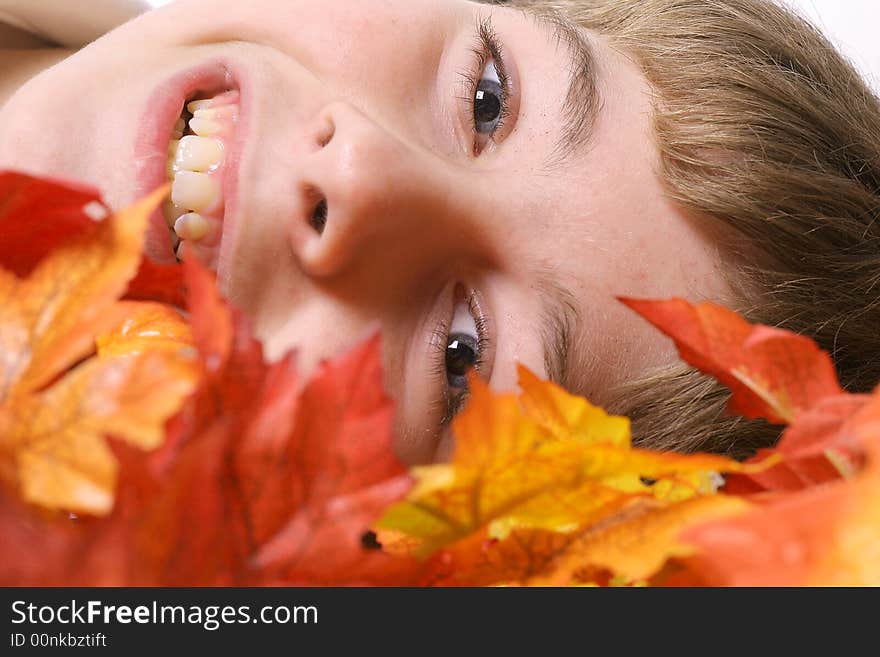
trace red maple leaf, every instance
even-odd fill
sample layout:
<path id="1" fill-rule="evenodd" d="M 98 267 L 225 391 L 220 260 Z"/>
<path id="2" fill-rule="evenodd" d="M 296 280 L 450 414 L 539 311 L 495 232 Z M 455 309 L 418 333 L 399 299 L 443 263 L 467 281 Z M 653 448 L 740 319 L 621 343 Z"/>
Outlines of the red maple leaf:
<path id="1" fill-rule="evenodd" d="M 89 239 L 109 211 L 96 188 L 74 182 L 35 177 L 12 171 L 0 171 L 0 266 L 20 277 L 26 277 L 45 256 L 56 248 L 76 241 Z M 183 291 L 182 269 L 179 264 L 160 264 L 143 254 L 138 274 L 129 283 L 126 299 L 158 301 L 181 307 L 186 303 Z"/>
<path id="2" fill-rule="evenodd" d="M 673 339 L 683 360 L 712 376 L 731 390 L 730 412 L 752 418 L 764 418 L 773 423 L 789 424 L 802 412 L 827 397 L 842 394 L 831 358 L 810 339 L 784 330 L 761 325 L 752 325 L 733 311 L 708 302 L 693 304 L 678 298 L 663 301 L 620 298 L 622 302 Z"/>
<path id="3" fill-rule="evenodd" d="M 97 219 L 108 212 L 100 200 L 100 195 L 96 189 L 74 183 L 37 178 L 14 172 L 0 172 L 0 266 L 20 277 L 27 276 L 46 254 L 58 246 L 66 244 L 75 239 L 86 239 L 98 226 Z"/>
<path id="4" fill-rule="evenodd" d="M 763 418 L 771 422 L 789 424 L 775 449 L 760 451 L 746 463 L 760 463 L 775 455 L 779 463 L 759 472 L 730 475 L 725 488 L 726 493 L 745 494 L 771 490 L 796 490 L 835 479 L 859 466 L 863 458 L 862 446 L 852 437 L 851 420 L 868 396 L 846 394 L 839 385 L 830 356 L 807 337 L 771 327 L 750 324 L 734 312 L 711 303 L 692 304 L 681 299 L 659 300 L 620 299 L 626 304 L 673 339 L 682 358 L 690 364 L 715 378 L 731 390 L 730 411 L 751 418 Z"/>

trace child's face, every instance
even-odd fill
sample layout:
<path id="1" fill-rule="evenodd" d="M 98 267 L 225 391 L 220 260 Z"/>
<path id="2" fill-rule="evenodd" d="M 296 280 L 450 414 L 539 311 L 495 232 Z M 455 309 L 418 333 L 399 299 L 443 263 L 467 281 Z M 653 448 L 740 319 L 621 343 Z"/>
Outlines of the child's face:
<path id="1" fill-rule="evenodd" d="M 580 32 L 592 49 L 597 101 L 583 141 L 563 149 L 588 107 L 584 88 L 567 99 L 573 71 L 583 71 L 582 56 L 563 30 L 521 12 L 455 0 L 181 0 L 129 23 L 32 81 L 0 112 L 0 165 L 86 180 L 99 187 L 113 206 L 123 206 L 164 180 L 169 138 L 186 97 L 238 89 L 238 120 L 219 136 L 224 148 L 223 177 L 222 241 L 188 239 L 184 243 L 216 262 L 227 295 L 248 313 L 272 358 L 296 345 L 304 370 L 382 327 L 387 387 L 399 402 L 400 455 L 409 461 L 425 461 L 449 450 L 448 431 L 438 431 L 449 400 L 460 394 L 465 368 L 474 362 L 495 389 L 515 388 L 516 361 L 600 402 L 608 388 L 675 358 L 670 345 L 614 300 L 616 295 L 723 299 L 728 294 L 715 250 L 705 234 L 663 196 L 652 134 L 650 89 L 634 64 L 592 33 Z M 150 246 L 158 257 L 172 256 L 167 227 L 158 215 Z M 314 211 L 322 198 L 327 205 L 323 233 L 316 230 L 324 216 Z M 506 117 L 499 110 L 499 97 L 507 95 Z"/>

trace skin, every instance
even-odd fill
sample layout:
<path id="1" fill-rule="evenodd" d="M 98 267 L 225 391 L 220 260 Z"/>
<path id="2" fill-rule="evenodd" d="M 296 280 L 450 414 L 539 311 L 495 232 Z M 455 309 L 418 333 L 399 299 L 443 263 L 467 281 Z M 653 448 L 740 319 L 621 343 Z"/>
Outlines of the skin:
<path id="1" fill-rule="evenodd" d="M 616 301 L 615 296 L 708 298 L 723 302 L 729 296 L 718 251 L 699 223 L 665 198 L 658 174 L 658 155 L 652 135 L 650 89 L 636 66 L 596 34 L 584 32 L 595 50 L 601 105 L 588 145 L 550 166 L 568 83 L 569 55 L 549 29 L 518 10 L 447 0 L 388 0 L 373 2 L 179 0 L 123 26 L 29 81 L 0 111 L 0 165 L 85 180 L 99 187 L 111 205 L 122 208 L 137 196 L 130 153 L 141 115 L 156 87 L 183 68 L 218 57 L 240 62 L 247 74 L 252 115 L 240 166 L 239 220 L 225 232 L 219 278 L 228 297 L 247 312 L 272 359 L 294 346 L 306 375 L 322 360 L 381 329 L 387 388 L 397 401 L 398 452 L 408 463 L 447 458 L 452 442 L 448 431 L 438 431 L 446 382 L 440 367 L 447 339 L 441 325 L 471 314 L 454 290 L 472 292 L 487 325 L 491 347 L 483 351 L 480 372 L 496 390 L 515 390 L 517 361 L 545 378 L 545 333 L 540 328 L 549 277 L 569 290 L 582 320 L 573 341 L 567 387 L 600 403 L 614 386 L 677 358 L 670 343 Z M 510 118 L 477 155 L 474 138 L 461 72 L 474 68 L 475 25 L 489 15 L 516 90 Z M 308 224 L 316 189 L 328 200 L 327 227 L 320 236 Z"/>

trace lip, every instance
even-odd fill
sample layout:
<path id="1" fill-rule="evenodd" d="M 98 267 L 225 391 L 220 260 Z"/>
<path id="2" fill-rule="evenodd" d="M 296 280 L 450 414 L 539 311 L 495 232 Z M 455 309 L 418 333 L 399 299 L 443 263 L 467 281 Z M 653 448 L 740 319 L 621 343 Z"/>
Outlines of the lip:
<path id="1" fill-rule="evenodd" d="M 135 198 L 141 198 L 167 181 L 166 169 L 170 136 L 174 125 L 182 113 L 186 100 L 197 93 L 212 95 L 224 90 L 237 89 L 241 92 L 240 78 L 227 62 L 213 61 L 177 73 L 160 84 L 150 96 L 140 122 L 141 130 L 137 136 L 134 148 L 135 172 Z M 234 141 L 227 153 L 222 191 L 224 196 L 225 208 L 223 222 L 223 235 L 227 233 L 227 220 L 235 206 L 237 197 L 238 166 L 243 138 L 242 132 L 244 108 L 240 105 L 239 123 Z M 171 263 L 175 261 L 171 238 L 161 207 L 150 216 L 145 251 L 158 262 Z"/>

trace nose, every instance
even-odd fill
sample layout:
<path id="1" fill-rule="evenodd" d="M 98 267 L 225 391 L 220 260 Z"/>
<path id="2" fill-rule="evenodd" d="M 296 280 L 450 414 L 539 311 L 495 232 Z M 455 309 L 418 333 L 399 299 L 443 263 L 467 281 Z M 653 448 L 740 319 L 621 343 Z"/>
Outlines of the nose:
<path id="1" fill-rule="evenodd" d="M 377 258 L 387 261 L 417 254 L 424 260 L 426 246 L 433 257 L 440 257 L 443 235 L 449 232 L 449 221 L 465 221 L 465 213 L 457 211 L 452 174 L 442 160 L 423 147 L 406 141 L 391 129 L 376 122 L 349 103 L 335 102 L 324 107 L 318 116 L 310 138 L 312 147 L 299 182 L 299 192 L 305 200 L 306 215 L 291 228 L 292 246 L 303 270 L 313 277 L 332 277 Z"/>
<path id="2" fill-rule="evenodd" d="M 386 381 L 393 396 L 398 394 L 406 354 L 401 347 L 410 339 L 418 308 L 425 309 L 427 293 L 460 271 L 491 259 L 492 231 L 484 224 L 493 203 L 481 181 L 474 182 L 468 167 L 437 154 L 415 141 L 411 125 L 396 131 L 346 102 L 332 102 L 315 113 L 307 130 L 296 140 L 299 156 L 284 180 L 299 193 L 292 212 L 285 211 L 266 233 L 276 240 L 286 237 L 291 244 L 283 250 L 294 258 L 274 264 L 263 259 L 256 265 L 268 274 L 259 289 L 251 288 L 238 297 L 262 314 L 256 325 L 271 358 L 296 345 L 299 365 L 305 376 L 324 358 L 348 348 L 377 328 L 381 328 L 385 371 L 398 373 Z M 273 267 L 287 268 L 289 262 L 292 270 L 282 269 L 284 276 L 275 275 Z"/>

